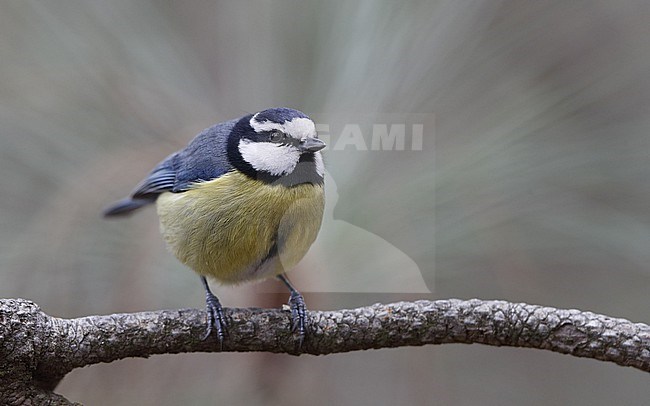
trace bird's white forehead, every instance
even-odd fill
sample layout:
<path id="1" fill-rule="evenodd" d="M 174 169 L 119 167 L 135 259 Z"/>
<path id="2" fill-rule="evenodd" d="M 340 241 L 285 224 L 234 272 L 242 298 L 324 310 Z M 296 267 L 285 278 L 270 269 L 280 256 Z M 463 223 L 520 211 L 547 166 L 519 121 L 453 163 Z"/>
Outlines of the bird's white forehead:
<path id="1" fill-rule="evenodd" d="M 290 121 L 281 124 L 269 121 L 264 121 L 260 122 L 256 120 L 257 114 L 250 119 L 250 125 L 257 133 L 267 131 L 271 131 L 276 130 L 281 131 L 290 136 L 297 139 L 303 139 L 307 137 L 315 137 L 317 135 L 314 122 L 308 118 L 301 117 L 295 118 Z"/>

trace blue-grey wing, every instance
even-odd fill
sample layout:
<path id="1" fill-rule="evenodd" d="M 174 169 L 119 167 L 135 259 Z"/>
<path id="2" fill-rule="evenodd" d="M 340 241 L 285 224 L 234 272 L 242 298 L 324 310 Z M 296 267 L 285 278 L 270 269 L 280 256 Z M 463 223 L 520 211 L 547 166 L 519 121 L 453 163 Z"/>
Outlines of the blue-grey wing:
<path id="1" fill-rule="evenodd" d="M 234 169 L 228 158 L 227 151 L 227 147 L 228 137 L 232 129 L 239 119 L 237 119 L 218 124 L 205 130 L 198 135 L 190 142 L 186 148 L 178 152 L 176 157 L 173 161 L 176 178 L 175 183 L 171 191 L 174 192 L 181 192 L 187 190 L 193 183 L 215 179 Z"/>
<path id="2" fill-rule="evenodd" d="M 232 128 L 238 120 L 233 120 L 212 126 L 199 134 L 184 149 L 169 156 L 158 164 L 150 173 L 136 188 L 130 196 L 108 207 L 104 212 L 104 216 L 115 216 L 128 214 L 137 209 L 154 202 L 161 193 L 168 192 L 178 193 L 188 190 L 193 183 L 215 179 L 233 169 L 227 157 L 227 138 Z"/>
<path id="3" fill-rule="evenodd" d="M 159 194 L 168 191 L 172 191 L 176 183 L 176 174 L 174 168 L 174 162 L 177 158 L 178 153 L 174 153 L 158 164 L 152 171 L 135 189 L 130 196 L 112 204 L 104 210 L 104 216 L 109 217 L 126 215 L 142 207 L 155 202 Z"/>
<path id="4" fill-rule="evenodd" d="M 136 188 L 132 193 L 131 198 L 144 198 L 153 197 L 167 191 L 172 191 L 176 184 L 176 180 L 177 176 L 175 166 L 176 166 L 175 162 L 179 153 L 178 152 L 169 156 L 155 167 L 151 172 Z"/>

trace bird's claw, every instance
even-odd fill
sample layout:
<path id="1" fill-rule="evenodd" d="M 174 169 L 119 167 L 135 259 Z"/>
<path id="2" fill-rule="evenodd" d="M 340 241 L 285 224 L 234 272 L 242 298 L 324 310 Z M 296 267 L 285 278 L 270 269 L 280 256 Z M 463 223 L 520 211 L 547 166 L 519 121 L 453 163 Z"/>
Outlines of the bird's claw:
<path id="1" fill-rule="evenodd" d="M 209 338 L 215 329 L 220 346 L 220 350 L 222 350 L 224 340 L 227 335 L 227 325 L 225 316 L 223 312 L 223 309 L 217 297 L 208 292 L 206 295 L 206 300 L 208 319 L 206 334 L 203 336 L 203 341 Z"/>
<path id="2" fill-rule="evenodd" d="M 291 312 L 291 329 L 292 333 L 298 333 L 298 341 L 297 345 L 299 350 L 301 349 L 306 335 L 306 308 L 303 296 L 296 291 L 290 293 L 289 304 Z"/>

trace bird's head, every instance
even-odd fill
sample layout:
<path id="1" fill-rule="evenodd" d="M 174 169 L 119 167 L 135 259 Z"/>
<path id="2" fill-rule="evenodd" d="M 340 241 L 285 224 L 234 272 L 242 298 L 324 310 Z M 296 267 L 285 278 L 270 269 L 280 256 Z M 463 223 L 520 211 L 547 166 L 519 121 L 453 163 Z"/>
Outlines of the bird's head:
<path id="1" fill-rule="evenodd" d="M 272 182 L 279 181 L 283 183 L 287 181 L 291 184 L 304 183 L 322 183 L 324 169 L 320 150 L 326 146 L 324 142 L 318 139 L 314 123 L 310 118 L 300 111 L 287 108 L 274 108 L 261 111 L 255 114 L 243 117 L 234 127 L 228 141 L 228 155 L 231 162 L 237 169 L 252 177 Z"/>

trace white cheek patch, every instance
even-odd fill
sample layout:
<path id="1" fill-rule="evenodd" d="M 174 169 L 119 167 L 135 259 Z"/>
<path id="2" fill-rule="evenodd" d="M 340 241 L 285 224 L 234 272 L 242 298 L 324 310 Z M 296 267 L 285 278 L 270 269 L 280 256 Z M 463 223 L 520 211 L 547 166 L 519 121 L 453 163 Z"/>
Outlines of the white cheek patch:
<path id="1" fill-rule="evenodd" d="M 243 139 L 239 143 L 238 148 L 242 158 L 252 166 L 256 171 L 265 171 L 275 176 L 287 175 L 295 169 L 300 157 L 300 153 L 295 147 L 268 142 L 253 142 L 249 140 Z"/>

